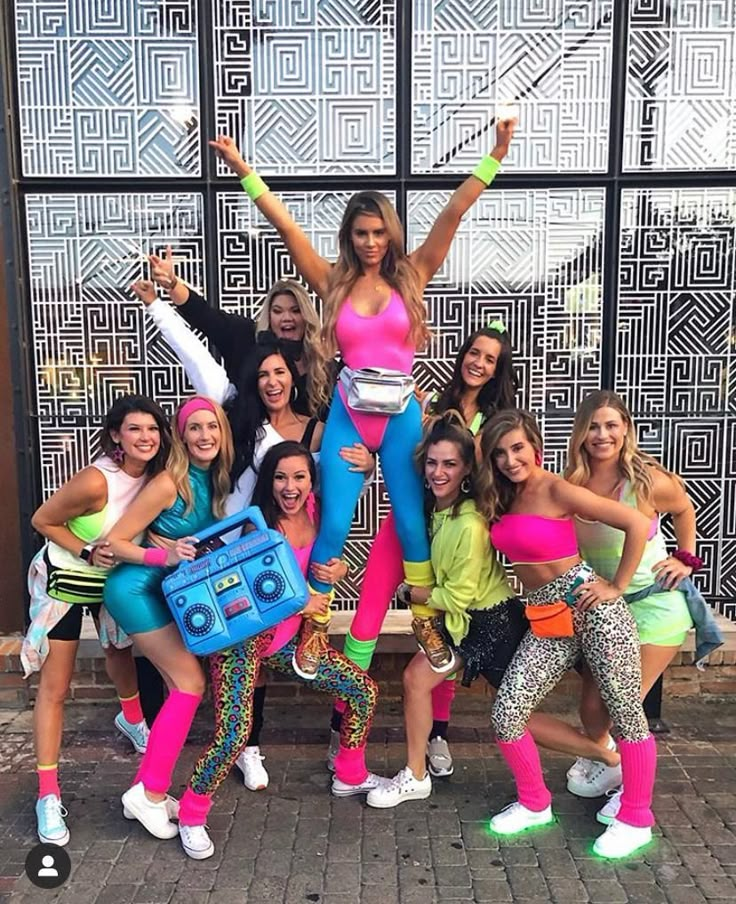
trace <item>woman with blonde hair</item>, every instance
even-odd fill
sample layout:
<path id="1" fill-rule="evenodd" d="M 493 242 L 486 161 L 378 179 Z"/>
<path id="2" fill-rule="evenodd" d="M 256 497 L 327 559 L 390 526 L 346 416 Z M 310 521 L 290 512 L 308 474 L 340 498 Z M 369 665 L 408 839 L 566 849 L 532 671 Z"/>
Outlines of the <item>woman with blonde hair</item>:
<path id="1" fill-rule="evenodd" d="M 500 750 L 516 781 L 518 799 L 491 819 L 490 829 L 503 835 L 544 825 L 552 820 L 551 795 L 544 782 L 538 750 L 527 724 L 532 713 L 582 653 L 613 719 L 620 752 L 624 791 L 618 816 L 594 844 L 595 853 L 613 859 L 631 854 L 651 839 L 651 802 L 656 769 L 656 748 L 641 702 L 641 669 L 636 623 L 621 595 L 637 569 L 650 524 L 638 511 L 569 483 L 542 468 L 542 438 L 535 420 L 528 412 L 511 410 L 495 414 L 483 428 L 479 496 L 489 508 L 492 545 L 508 557 L 525 591 L 526 613 L 530 626 L 504 676 L 493 707 L 492 720 Z M 623 532 L 623 544 L 619 561 L 610 581 L 598 577 L 581 557 L 575 532 L 576 518 L 599 521 Z"/>
<path id="2" fill-rule="evenodd" d="M 172 449 L 166 470 L 151 479 L 109 533 L 108 540 L 116 560 L 126 563 L 115 568 L 105 585 L 104 600 L 108 610 L 160 672 L 170 692 L 151 728 L 147 749 L 131 788 L 122 797 L 124 816 L 138 819 L 153 836 L 164 839 L 176 837 L 178 829 L 171 819 L 177 812 L 177 803 L 167 796 L 174 768 L 204 691 L 204 674 L 195 656 L 187 651 L 160 589 L 164 578 L 178 563 L 195 559 L 196 533 L 224 516 L 225 501 L 229 493 L 233 448 L 230 428 L 221 406 L 206 397 L 194 396 L 183 403 L 174 415 L 172 429 Z M 143 544 L 136 539 L 147 531 Z"/>
<path id="3" fill-rule="evenodd" d="M 578 408 L 569 445 L 569 456 L 564 476 L 569 483 L 580 486 L 605 499 L 612 499 L 642 513 L 648 520 L 649 527 L 644 554 L 622 593 L 636 622 L 641 648 L 641 694 L 645 697 L 680 648 L 693 621 L 689 607 L 696 606 L 710 622 L 708 628 L 715 631 L 714 640 L 703 647 L 698 636 L 698 658 L 719 644 L 712 615 L 689 578 L 703 563 L 696 553 L 696 513 L 681 479 L 639 448 L 631 414 L 619 394 L 606 390 L 589 393 Z M 611 581 L 620 563 L 624 538 L 621 531 L 600 521 L 577 516 L 574 523 L 582 555 L 602 578 Z M 596 742 L 614 747 L 609 732 L 611 718 L 588 668 L 584 670 L 580 715 L 587 734 Z M 568 790 L 583 797 L 598 797 L 617 787 L 616 776 L 602 763 L 578 760 L 568 773 Z M 664 514 L 671 514 L 678 550 L 668 554 L 659 519 Z M 620 793 L 616 793 L 599 814 L 598 820 L 608 824 L 620 808 Z"/>
<path id="4" fill-rule="evenodd" d="M 340 449 L 359 441 L 380 456 L 403 553 L 405 580 L 416 587 L 431 587 L 434 582 L 422 509 L 422 482 L 412 463 L 413 451 L 421 436 L 421 412 L 410 375 L 416 350 L 425 346 L 429 337 L 423 293 L 425 288 L 445 259 L 460 221 L 494 177 L 508 151 L 516 121 L 510 120 L 498 123 L 495 148 L 452 195 L 423 243 L 410 254 L 405 253 L 403 229 L 395 210 L 384 195 L 374 191 L 359 192 L 349 200 L 338 234 L 339 256 L 334 265 L 321 256 L 281 202 L 241 156 L 233 140 L 223 136 L 209 143 L 240 179 L 244 189 L 283 239 L 300 274 L 323 301 L 323 349 L 328 358 L 340 351 L 345 364 L 333 396 L 322 445 L 323 515 L 312 559 L 319 563 L 342 554 L 363 482 L 362 477 L 340 457 Z M 295 656 L 294 667 L 306 679 L 315 675 L 327 643 L 328 616 L 307 619 Z M 438 671 L 452 671 L 453 655 L 442 635 L 435 630 L 430 607 L 416 606 L 414 626 L 418 640 Z M 312 578 L 313 590 L 332 595 L 332 584 Z M 323 384 L 314 395 L 327 402 L 330 388 Z"/>
<path id="5" fill-rule="evenodd" d="M 220 352 L 229 381 L 236 386 L 240 383 L 244 363 L 260 332 L 271 332 L 294 361 L 298 374 L 297 389 L 293 407 L 298 413 L 308 415 L 316 414 L 323 408 L 322 387 L 334 378 L 334 367 L 327 362 L 320 339 L 321 323 L 307 291 L 298 281 L 283 278 L 272 285 L 255 320 L 243 315 L 211 307 L 202 296 L 176 275 L 171 246 L 167 246 L 163 256 L 149 255 L 153 282 L 167 292 L 177 311 L 189 325 L 202 333 Z M 147 309 L 164 337 L 175 350 L 177 331 L 170 318 L 161 309 L 161 303 L 155 303 Z"/>

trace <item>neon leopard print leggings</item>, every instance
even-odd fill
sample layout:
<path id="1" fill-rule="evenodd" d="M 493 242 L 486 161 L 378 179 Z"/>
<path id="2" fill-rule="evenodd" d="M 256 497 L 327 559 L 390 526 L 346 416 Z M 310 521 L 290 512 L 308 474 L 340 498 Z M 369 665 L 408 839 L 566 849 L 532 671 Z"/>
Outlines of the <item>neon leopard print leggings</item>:
<path id="1" fill-rule="evenodd" d="M 307 682 L 297 676 L 292 666 L 292 659 L 298 636 L 268 658 L 263 655 L 273 640 L 274 631 L 270 630 L 222 652 L 209 656 L 209 668 L 215 707 L 215 733 L 212 741 L 196 762 L 190 784 L 194 793 L 212 795 L 226 777 L 247 740 L 251 729 L 253 694 L 256 680 L 262 665 L 290 676 L 317 690 L 344 701 L 347 705 L 340 732 L 342 747 L 360 748 L 367 740 L 378 696 L 377 683 L 341 653 L 329 647 L 324 654 L 315 679 Z"/>
<path id="2" fill-rule="evenodd" d="M 620 598 L 600 605 L 585 612 L 573 608 L 574 636 L 557 638 L 537 637 L 530 630 L 526 633 L 506 671 L 492 710 L 492 721 L 499 741 L 514 741 L 522 738 L 530 715 L 582 654 L 590 668 L 613 722 L 615 735 L 627 741 L 641 741 L 647 739 L 650 733 L 640 696 L 641 686 L 640 644 L 635 620 L 624 600 Z M 536 605 L 542 605 L 563 599 L 581 566 L 577 565 L 561 576 L 526 596 L 526 602 Z"/>

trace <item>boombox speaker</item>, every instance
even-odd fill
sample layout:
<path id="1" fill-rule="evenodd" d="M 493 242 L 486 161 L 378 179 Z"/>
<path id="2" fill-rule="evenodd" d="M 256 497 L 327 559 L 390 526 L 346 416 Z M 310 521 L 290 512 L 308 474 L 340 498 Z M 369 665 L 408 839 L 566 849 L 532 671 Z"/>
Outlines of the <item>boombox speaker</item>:
<path id="1" fill-rule="evenodd" d="M 277 625 L 303 608 L 308 600 L 308 588 L 291 548 L 283 535 L 267 526 L 259 507 L 252 506 L 197 533 L 199 546 L 250 522 L 253 528 L 241 537 L 190 562 L 183 563 L 163 581 L 163 592 L 188 650 L 200 656 L 225 649 Z"/>

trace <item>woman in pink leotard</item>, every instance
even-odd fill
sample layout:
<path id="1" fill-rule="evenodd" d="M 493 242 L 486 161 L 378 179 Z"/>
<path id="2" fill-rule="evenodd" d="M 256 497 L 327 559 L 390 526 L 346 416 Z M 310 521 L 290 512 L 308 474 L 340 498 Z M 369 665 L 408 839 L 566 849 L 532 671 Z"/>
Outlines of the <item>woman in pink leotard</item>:
<path id="1" fill-rule="evenodd" d="M 245 162 L 231 139 L 222 137 L 211 143 L 217 153 L 241 178 L 243 187 L 279 233 L 302 277 L 323 300 L 323 341 L 328 358 L 339 351 L 350 371 L 379 366 L 410 375 L 415 350 L 425 345 L 429 337 L 422 292 L 442 264 L 462 217 L 492 180 L 507 152 L 516 121 L 510 120 L 498 123 L 495 148 L 451 196 L 423 243 L 408 256 L 404 250 L 403 230 L 394 209 L 383 194 L 371 191 L 354 194 L 347 206 L 338 235 L 339 257 L 334 266 L 318 253 L 282 203 Z M 404 577 L 409 585 L 429 587 L 434 583 L 423 513 L 423 487 L 413 462 L 413 451 L 421 437 L 421 409 L 413 397 L 402 411 L 392 415 L 358 412 L 348 404 L 343 386 L 334 392 L 322 444 L 322 521 L 313 552 L 313 562 L 326 561 L 342 553 L 363 481 L 339 455 L 339 448 L 360 441 L 379 454 L 402 549 Z M 436 615 L 426 605 L 413 607 L 415 635 L 436 671 L 451 672 L 455 661 Z M 297 672 L 307 678 L 315 675 L 327 643 L 328 618 L 313 618 L 306 620 L 294 662 Z M 310 572 L 310 582 L 314 591 L 332 594 L 332 586 Z"/>

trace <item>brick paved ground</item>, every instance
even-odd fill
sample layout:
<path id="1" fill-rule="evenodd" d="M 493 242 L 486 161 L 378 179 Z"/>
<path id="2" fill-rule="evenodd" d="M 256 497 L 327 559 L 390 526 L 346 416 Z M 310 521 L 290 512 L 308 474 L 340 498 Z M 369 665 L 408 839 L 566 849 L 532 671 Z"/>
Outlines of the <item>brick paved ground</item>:
<path id="1" fill-rule="evenodd" d="M 456 901 L 652 902 L 700 904 L 705 901 L 736 902 L 736 703 L 668 702 L 665 709 L 674 731 L 661 741 L 659 775 L 655 805 L 659 837 L 642 855 L 614 866 L 591 857 L 591 840 L 599 830 L 592 817 L 599 802 L 575 799 L 562 790 L 566 759 L 544 757 L 559 823 L 541 832 L 502 842 L 486 832 L 488 814 L 508 802 L 512 793 L 509 777 L 494 749 L 479 702 L 458 697 L 454 745 L 456 772 L 451 781 L 436 781 L 432 798 L 387 811 L 370 811 L 360 799 L 331 800 L 323 758 L 326 710 L 323 706 L 268 707 L 269 729 L 263 734 L 272 784 L 267 792 L 249 793 L 232 775 L 218 795 L 209 824 L 218 850 L 212 859 L 194 863 L 183 854 L 177 840 L 158 842 L 121 815 L 119 797 L 133 773 L 137 758 L 110 728 L 114 709 L 107 705 L 70 707 L 62 770 L 65 803 L 70 812 L 72 876 L 59 891 L 37 890 L 22 874 L 26 852 L 35 844 L 33 810 L 35 788 L 29 713 L 0 712 L 0 900 L 20 904 L 53 901 L 78 904 L 156 904 L 173 901 L 188 904 L 302 904 L 430 904 Z M 404 762 L 399 707 L 388 704 L 381 709 L 370 741 L 369 764 L 377 771 L 392 775 Z M 183 783 L 207 727 L 201 718 L 175 778 Z M 292 729 L 277 732 L 274 727 L 287 718 Z"/>

